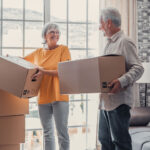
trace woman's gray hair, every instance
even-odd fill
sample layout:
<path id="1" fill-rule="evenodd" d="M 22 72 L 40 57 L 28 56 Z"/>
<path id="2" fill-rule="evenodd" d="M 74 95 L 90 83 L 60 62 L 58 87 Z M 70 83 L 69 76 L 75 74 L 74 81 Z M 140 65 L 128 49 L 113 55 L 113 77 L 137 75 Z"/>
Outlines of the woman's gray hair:
<path id="1" fill-rule="evenodd" d="M 100 18 L 105 22 L 110 19 L 116 27 L 120 27 L 121 25 L 121 16 L 119 12 L 116 8 L 114 8 L 108 7 L 110 8 L 103 9 L 101 12 L 101 17 Z"/>
<path id="2" fill-rule="evenodd" d="M 49 22 L 45 24 L 42 31 L 43 44 L 46 44 L 45 37 L 47 33 L 49 33 L 50 30 L 55 30 L 59 32 L 59 36 L 60 35 L 60 31 L 59 26 L 55 23 L 51 23 Z"/>

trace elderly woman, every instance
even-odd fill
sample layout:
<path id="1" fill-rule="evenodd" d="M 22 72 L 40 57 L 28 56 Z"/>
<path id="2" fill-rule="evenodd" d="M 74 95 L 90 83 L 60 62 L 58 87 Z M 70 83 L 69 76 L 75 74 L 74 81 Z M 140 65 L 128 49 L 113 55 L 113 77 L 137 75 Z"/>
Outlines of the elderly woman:
<path id="1" fill-rule="evenodd" d="M 45 42 L 45 46 L 44 48 L 40 48 L 35 51 L 24 58 L 25 60 L 29 61 L 34 64 L 38 65 L 40 71 L 34 77 L 34 78 L 39 76 L 43 73 L 43 78 L 40 89 L 38 97 L 39 114 L 44 133 L 45 150 L 55 150 L 55 139 L 54 135 L 53 116 L 54 118 L 58 135 L 59 147 L 60 150 L 69 150 L 69 138 L 67 125 L 68 125 L 69 104 L 68 102 L 69 100 L 67 95 L 60 95 L 59 84 L 57 68 L 59 62 L 70 60 L 70 54 L 67 46 L 57 44 L 60 34 L 59 28 L 57 24 L 47 23 L 44 27 L 43 29 L 42 36 Z"/>

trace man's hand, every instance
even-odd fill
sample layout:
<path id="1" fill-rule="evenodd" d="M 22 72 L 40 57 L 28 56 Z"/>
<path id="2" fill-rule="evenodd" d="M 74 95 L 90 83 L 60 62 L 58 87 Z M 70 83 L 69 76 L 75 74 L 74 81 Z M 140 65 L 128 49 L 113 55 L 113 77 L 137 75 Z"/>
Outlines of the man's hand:
<path id="1" fill-rule="evenodd" d="M 111 89 L 110 93 L 115 93 L 113 94 L 120 92 L 122 90 L 120 82 L 118 79 L 114 79 L 116 80 L 111 81 L 109 85 L 108 84 L 109 89 L 110 87 Z"/>

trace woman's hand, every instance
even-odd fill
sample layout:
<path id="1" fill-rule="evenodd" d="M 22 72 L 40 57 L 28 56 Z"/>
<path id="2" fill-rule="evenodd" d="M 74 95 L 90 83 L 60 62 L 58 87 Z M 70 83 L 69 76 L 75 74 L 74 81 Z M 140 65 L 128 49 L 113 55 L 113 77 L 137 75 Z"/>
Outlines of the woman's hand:
<path id="1" fill-rule="evenodd" d="M 38 66 L 37 71 L 32 77 L 32 80 L 36 80 L 42 76 L 44 74 L 41 70 L 41 68 L 40 70 Z"/>
<path id="2" fill-rule="evenodd" d="M 46 70 L 42 67 L 38 67 L 38 70 L 42 73 L 44 74 Z"/>

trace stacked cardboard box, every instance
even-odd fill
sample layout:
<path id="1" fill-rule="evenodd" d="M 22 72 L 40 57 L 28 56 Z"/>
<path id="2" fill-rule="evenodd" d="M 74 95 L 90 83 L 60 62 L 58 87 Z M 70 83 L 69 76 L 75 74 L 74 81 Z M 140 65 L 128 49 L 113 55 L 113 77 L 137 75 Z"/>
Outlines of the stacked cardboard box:
<path id="1" fill-rule="evenodd" d="M 20 149 L 20 145 L 18 144 L 11 144 L 9 145 L 0 145 L 0 150 L 19 150 Z"/>
<path id="2" fill-rule="evenodd" d="M 19 150 L 20 148 L 20 143 L 24 143 L 25 141 L 25 114 L 29 114 L 29 102 L 27 98 L 35 96 L 39 93 L 38 92 L 42 78 L 42 77 L 35 80 L 35 78 L 33 81 L 32 75 L 36 73 L 38 69 L 32 64 L 20 58 L 14 57 L 8 57 L 0 56 L 0 150 Z"/>
<path id="3" fill-rule="evenodd" d="M 1 90 L 0 91 L 0 150 L 19 150 L 20 148 L 19 144 L 25 142 L 25 114 L 28 114 L 29 112 L 29 103 L 28 99 L 25 99 L 17 97 L 5 91 Z"/>

